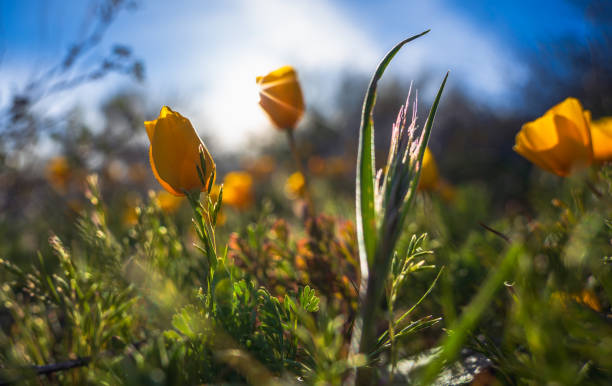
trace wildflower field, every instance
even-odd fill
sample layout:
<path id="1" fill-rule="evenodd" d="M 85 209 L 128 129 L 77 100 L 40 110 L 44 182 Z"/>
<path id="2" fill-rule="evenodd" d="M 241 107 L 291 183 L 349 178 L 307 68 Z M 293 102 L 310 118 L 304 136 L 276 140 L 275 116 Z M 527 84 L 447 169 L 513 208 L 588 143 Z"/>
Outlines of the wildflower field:
<path id="1" fill-rule="evenodd" d="M 309 85 L 298 64 L 273 67 L 250 78 L 270 140 L 251 138 L 236 152 L 223 151 L 208 135 L 232 131 L 232 127 L 202 128 L 169 97 L 154 106 L 137 93 L 119 93 L 103 104 L 103 129 L 91 129 L 77 109 L 58 120 L 46 117 L 39 105 L 115 75 L 142 81 L 145 66 L 130 49 L 117 45 L 98 67 L 78 64 L 81 56 L 98 46 L 106 30 L 130 2 L 98 1 L 92 33 L 81 39 L 51 69 L 1 105 L 0 137 L 0 384 L 184 385 L 215 384 L 294 385 L 386 384 L 451 385 L 608 385 L 612 383 L 612 63 L 608 50 L 579 72 L 586 79 L 596 79 L 591 88 L 555 88 L 568 93 L 548 96 L 525 92 L 528 103 L 540 106 L 509 118 L 496 111 L 483 111 L 452 86 L 454 71 L 427 74 L 434 86 L 431 97 L 420 97 L 420 81 L 402 83 L 387 74 L 417 44 L 425 44 L 435 30 L 427 30 L 391 43 L 363 81 L 348 82 L 341 118 L 334 120 L 303 92 Z M 534 89 L 547 87 L 544 74 Z M 609 28 L 603 44 L 610 49 Z"/>

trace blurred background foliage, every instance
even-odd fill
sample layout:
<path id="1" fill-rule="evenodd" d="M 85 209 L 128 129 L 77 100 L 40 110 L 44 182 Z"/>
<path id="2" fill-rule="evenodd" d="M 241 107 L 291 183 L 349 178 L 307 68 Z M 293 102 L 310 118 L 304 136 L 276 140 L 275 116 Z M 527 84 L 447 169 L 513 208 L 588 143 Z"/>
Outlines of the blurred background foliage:
<path id="1" fill-rule="evenodd" d="M 158 106 L 130 84 L 98 106 L 102 129 L 90 127 L 81 105 L 53 117 L 40 109 L 41 102 L 86 84 L 95 85 L 116 73 L 139 83 L 146 78 L 146 64 L 138 57 L 138 48 L 116 44 L 107 54 L 98 46 L 118 14 L 138 8 L 136 1 L 97 1 L 96 16 L 87 33 L 76 38 L 63 57 L 22 88 L 14 89 L 0 106 L 0 244 L 2 294 L 0 366 L 52 363 L 87 357 L 97 365 L 52 376 L 49 380 L 67 383 L 108 381 L 154 383 L 270 380 L 270 376 L 295 372 L 309 381 L 340 382 L 347 375 L 346 342 L 357 305 L 356 288 L 359 279 L 354 223 L 355 164 L 361 103 L 369 78 L 347 70 L 333 100 L 323 107 L 308 99 L 306 117 L 295 133 L 308 172 L 319 217 L 305 221 L 303 188 L 282 134 L 268 141 L 251 141 L 248 151 L 224 151 L 206 138 L 209 132 L 226 128 L 196 127 L 219 167 L 217 184 L 224 183 L 224 204 L 216 234 L 238 276 L 251 278 L 256 286 L 246 279 L 231 296 L 241 313 L 267 306 L 286 296 L 298 298 L 309 285 L 322 298 L 320 312 L 302 316 L 289 344 L 278 349 L 268 339 L 225 320 L 221 326 L 251 354 L 247 362 L 263 364 L 261 373 L 243 373 L 230 358 L 207 361 L 212 345 L 190 334 L 189 323 L 200 316 L 197 289 L 204 285 L 205 262 L 193 246 L 192 213 L 186 200 L 167 195 L 155 181 L 149 167 L 143 122 L 157 116 Z M 612 5 L 607 1 L 574 2 L 596 31 L 587 41 L 573 37 L 541 42 L 527 60 L 531 81 L 513 92 L 512 109 L 492 109 L 459 86 L 447 88 L 439 110 L 430 143 L 440 174 L 449 185 L 448 192 L 421 192 L 404 239 L 427 232 L 424 248 L 434 250 L 427 262 L 445 269 L 431 295 L 416 310 L 413 318 L 442 317 L 443 321 L 399 343 L 400 370 L 413 354 L 432 348 L 459 317 L 489 273 L 497 267 L 509 244 L 520 243 L 524 249 L 514 268 L 514 274 L 484 312 L 465 347 L 488 358 L 487 370 L 480 374 L 481 384 L 510 383 L 606 384 L 612 375 L 610 304 L 612 293 L 610 264 L 612 229 L 612 173 L 609 167 L 563 180 L 538 169 L 512 151 L 514 137 L 522 125 L 567 96 L 577 97 L 595 118 L 612 114 Z M 384 160 L 393 122 L 410 86 L 408 79 L 396 78 L 383 81 L 374 114 L 378 160 Z M 399 309 L 418 302 L 437 275 L 437 268 L 409 276 L 398 298 Z M 438 79 L 426 72 L 414 75 L 416 89 L 425 89 Z M 297 320 L 299 312 L 290 310 L 278 320 Z M 53 292 L 66 285 L 79 296 Z M 86 182 L 92 172 L 100 176 L 96 185 Z M 419 104 L 419 117 L 425 117 L 427 101 Z M 81 60 L 93 51 L 97 60 Z M 259 285 L 266 287 L 266 295 L 256 292 Z M 177 342 L 190 341 L 189 350 Z M 53 283 L 44 281 L 53 272 Z"/>

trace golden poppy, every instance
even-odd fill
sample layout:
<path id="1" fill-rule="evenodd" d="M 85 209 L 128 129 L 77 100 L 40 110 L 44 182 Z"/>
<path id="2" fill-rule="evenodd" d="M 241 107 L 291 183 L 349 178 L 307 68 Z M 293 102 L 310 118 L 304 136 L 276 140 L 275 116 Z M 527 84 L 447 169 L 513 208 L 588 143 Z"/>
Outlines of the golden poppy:
<path id="1" fill-rule="evenodd" d="M 225 177 L 223 183 L 223 203 L 241 210 L 246 209 L 252 205 L 253 201 L 252 187 L 253 181 L 252 177 L 249 173 L 236 171 L 238 172 L 229 172 Z"/>
<path id="2" fill-rule="evenodd" d="M 593 159 L 593 150 L 588 121 L 588 114 L 583 109 L 579 101 L 574 98 L 568 98 L 549 110 L 541 117 L 522 126 L 521 130 L 516 136 L 516 143 L 513 149 L 518 153 L 541 168 L 561 176 L 567 176 L 575 169 L 590 165 Z"/>
<path id="3" fill-rule="evenodd" d="M 289 176 L 286 182 L 285 186 L 285 190 L 287 194 L 291 197 L 300 197 L 304 195 L 305 191 L 305 180 L 303 175 L 299 172 L 295 172 Z"/>
<path id="4" fill-rule="evenodd" d="M 151 167 L 156 178 L 165 190 L 176 196 L 184 196 L 186 191 L 203 191 L 207 186 L 202 186 L 196 167 L 200 165 L 200 159 L 199 152 L 201 147 L 203 152 L 206 168 L 204 177 L 207 185 L 211 177 L 214 178 L 215 164 L 210 154 L 188 119 L 164 105 L 157 120 L 144 122 L 145 127 L 150 141 L 149 155 Z"/>
<path id="5" fill-rule="evenodd" d="M 438 187 L 439 179 L 439 174 L 436 162 L 429 148 L 430 147 L 426 147 L 422 163 L 421 175 L 419 180 L 418 189 L 423 191 L 428 190 L 434 190 Z"/>
<path id="6" fill-rule="evenodd" d="M 593 151 L 593 156 L 594 160 L 599 162 L 612 161 L 612 117 L 606 117 L 590 122 L 590 128 Z M 587 115 L 590 121 L 590 114 Z"/>
<path id="7" fill-rule="evenodd" d="M 284 66 L 264 76 L 258 76 L 256 80 L 259 87 L 260 105 L 267 114 L 278 129 L 283 129 L 290 130 L 294 129 L 301 118 L 305 110 L 302 92 L 295 70 L 290 66 Z"/>
<path id="8" fill-rule="evenodd" d="M 60 192 L 65 192 L 68 186 L 72 173 L 70 166 L 67 159 L 63 156 L 58 156 L 50 159 L 47 164 L 46 169 L 46 179 L 51 185 L 54 189 Z"/>

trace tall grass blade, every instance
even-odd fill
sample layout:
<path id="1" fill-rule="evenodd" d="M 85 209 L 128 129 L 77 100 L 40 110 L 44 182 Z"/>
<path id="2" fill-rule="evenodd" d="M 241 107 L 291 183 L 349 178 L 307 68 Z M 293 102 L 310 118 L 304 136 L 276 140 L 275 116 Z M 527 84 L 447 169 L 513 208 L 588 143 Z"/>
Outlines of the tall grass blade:
<path id="1" fill-rule="evenodd" d="M 503 285 L 504 281 L 508 279 L 516 266 L 519 257 L 524 251 L 522 244 L 514 244 L 507 252 L 501 264 L 495 271 L 491 272 L 476 295 L 465 309 L 461 317 L 455 326 L 451 327 L 451 332 L 442 342 L 442 350 L 437 358 L 427 366 L 419 384 L 428 385 L 432 383 L 446 364 L 448 364 L 455 359 L 462 347 L 469 334 L 476 325 L 481 316 L 492 301 L 496 293 Z"/>

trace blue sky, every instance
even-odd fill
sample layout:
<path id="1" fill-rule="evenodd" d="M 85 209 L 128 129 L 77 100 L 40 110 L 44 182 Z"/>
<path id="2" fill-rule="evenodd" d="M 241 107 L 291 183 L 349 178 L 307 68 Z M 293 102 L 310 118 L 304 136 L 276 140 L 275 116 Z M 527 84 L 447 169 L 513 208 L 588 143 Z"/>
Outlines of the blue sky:
<path id="1" fill-rule="evenodd" d="M 240 145 L 256 134 L 268 132 L 266 119 L 258 108 L 254 77 L 281 65 L 292 64 L 298 69 L 304 87 L 307 104 L 321 103 L 333 94 L 340 74 L 346 71 L 370 74 L 381 57 L 396 41 L 429 28 L 433 31 L 401 52 L 388 70 L 392 76 L 412 79 L 427 71 L 441 78 L 446 70 L 451 69 L 450 86 L 465 88 L 484 102 L 494 105 L 506 100 L 513 91 L 530 80 L 526 57 L 536 51 L 542 43 L 568 35 L 586 37 L 593 31 L 571 2 L 559 0 L 520 1 L 432 0 L 427 1 L 303 0 L 227 0 L 221 1 L 187 0 L 174 1 L 142 0 L 137 10 L 123 12 L 108 31 L 101 49 L 87 60 L 95 62 L 113 42 L 132 46 L 135 55 L 146 61 L 147 77 L 145 84 L 135 86 L 119 76 L 80 88 L 41 107 L 58 113 L 77 103 L 83 107 L 92 123 L 97 119 L 96 105 L 111 92 L 132 86 L 149 97 L 151 104 L 169 104 L 191 118 L 196 127 L 212 127 L 219 143 L 229 148 Z M 82 0 L 0 0 L 0 107 L 11 92 L 61 57 L 72 40 L 87 30 L 89 2 Z M 420 90 L 426 98 L 434 92 L 432 83 L 431 90 Z"/>

